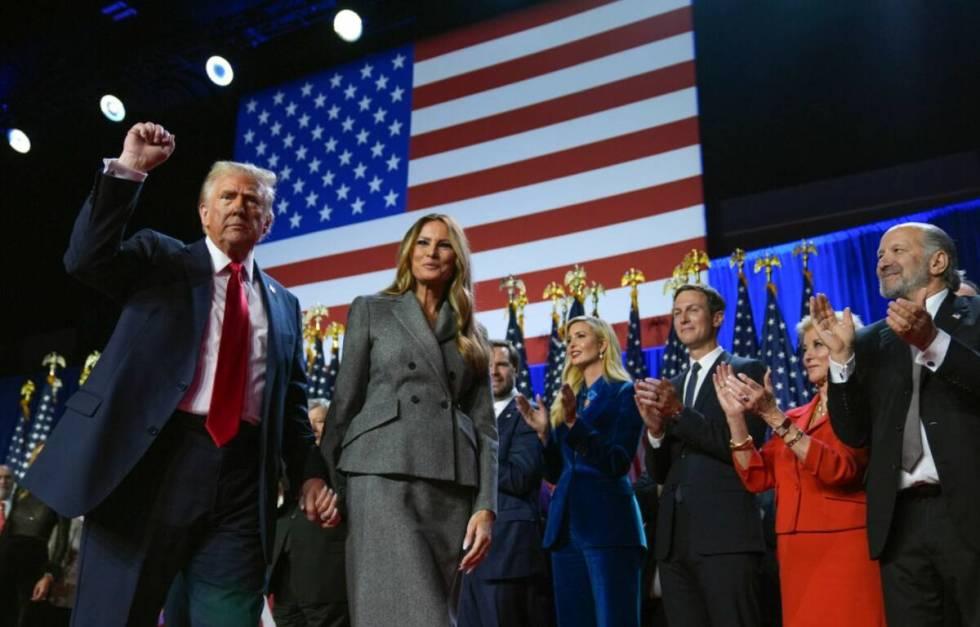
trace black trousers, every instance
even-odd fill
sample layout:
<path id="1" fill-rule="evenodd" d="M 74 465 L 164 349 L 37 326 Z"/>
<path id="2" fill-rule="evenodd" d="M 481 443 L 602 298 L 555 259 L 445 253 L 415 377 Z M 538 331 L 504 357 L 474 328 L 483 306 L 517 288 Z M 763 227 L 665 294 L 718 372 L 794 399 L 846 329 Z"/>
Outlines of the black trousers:
<path id="1" fill-rule="evenodd" d="M 38 605 L 30 601 L 35 584 L 43 574 L 48 560 L 47 541 L 29 536 L 6 536 L 0 536 L 0 627 L 29 626 L 37 621 L 32 616 Z"/>
<path id="2" fill-rule="evenodd" d="M 458 611 L 458 627 L 546 627 L 553 624 L 551 591 L 546 572 L 540 574 L 509 579 L 485 580 L 471 575 L 463 576 Z"/>
<path id="3" fill-rule="evenodd" d="M 880 560 L 886 615 L 889 627 L 980 627 L 980 553 L 965 543 L 953 525 L 944 499 L 937 487 L 931 486 L 900 491 L 887 544 Z"/>
<path id="4" fill-rule="evenodd" d="M 257 624 L 261 611 L 264 562 L 259 532 L 259 429 L 243 423 L 236 438 L 218 449 L 204 428 L 202 417 L 176 412 L 141 461 L 104 503 L 86 517 L 82 536 L 78 593 L 71 621 L 77 627 L 100 625 L 154 626 L 172 581 L 180 571 L 187 587 L 191 624 L 212 626 Z"/>
<path id="5" fill-rule="evenodd" d="M 736 553 L 712 555 L 702 555 L 692 551 L 690 533 L 690 513 L 684 502 L 675 502 L 671 552 L 667 558 L 658 563 L 665 610 L 670 627 L 757 627 L 764 624 L 759 606 L 762 553 Z"/>

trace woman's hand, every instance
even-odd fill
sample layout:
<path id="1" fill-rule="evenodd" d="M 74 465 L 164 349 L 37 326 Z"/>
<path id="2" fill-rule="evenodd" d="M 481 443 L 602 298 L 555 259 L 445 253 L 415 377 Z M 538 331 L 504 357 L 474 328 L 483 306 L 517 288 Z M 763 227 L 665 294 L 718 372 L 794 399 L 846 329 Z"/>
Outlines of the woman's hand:
<path id="1" fill-rule="evenodd" d="M 564 413 L 564 420 L 569 429 L 573 426 L 577 419 L 577 403 L 575 395 L 570 386 L 566 383 L 562 387 L 560 392 L 561 396 L 561 401 Z"/>
<path id="2" fill-rule="evenodd" d="M 492 526 L 495 516 L 490 510 L 479 510 L 472 515 L 468 523 L 462 550 L 467 551 L 460 563 L 459 570 L 467 574 L 471 573 L 487 555 L 491 544 L 491 534 Z"/>
<path id="3" fill-rule="evenodd" d="M 535 431 L 542 442 L 546 442 L 550 433 L 550 421 L 540 395 L 536 395 L 535 400 L 536 406 L 532 407 L 528 399 L 519 393 L 516 397 L 517 407 L 525 423 Z"/>
<path id="4" fill-rule="evenodd" d="M 771 372 L 767 370 L 764 380 L 766 386 L 761 386 L 742 372 L 736 376 L 730 366 L 725 365 L 724 383 L 731 392 L 734 397 L 745 410 L 758 414 L 772 427 L 779 427 L 785 419 L 785 415 L 779 410 L 775 397 L 771 377 Z"/>
<path id="5" fill-rule="evenodd" d="M 53 581 L 53 576 L 49 573 L 45 573 L 36 583 L 32 591 L 31 601 L 42 601 L 48 598 Z"/>

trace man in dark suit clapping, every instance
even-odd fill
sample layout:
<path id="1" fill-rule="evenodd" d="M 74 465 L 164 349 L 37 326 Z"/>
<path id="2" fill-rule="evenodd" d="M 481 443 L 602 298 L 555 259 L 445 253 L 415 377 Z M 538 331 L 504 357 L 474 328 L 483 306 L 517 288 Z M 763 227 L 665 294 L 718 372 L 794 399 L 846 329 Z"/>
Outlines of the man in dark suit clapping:
<path id="1" fill-rule="evenodd" d="M 541 536 L 537 505 L 543 470 L 542 447 L 536 434 L 522 419 L 516 405 L 515 376 L 519 369 L 519 356 L 512 343 L 494 339 L 491 378 L 499 440 L 498 514 L 493 526 L 493 542 L 485 561 L 472 573 L 463 577 L 459 608 L 458 627 L 492 627 L 500 625 L 511 627 L 536 627 L 548 625 L 550 597 L 547 575 L 547 565 L 541 546 Z"/>

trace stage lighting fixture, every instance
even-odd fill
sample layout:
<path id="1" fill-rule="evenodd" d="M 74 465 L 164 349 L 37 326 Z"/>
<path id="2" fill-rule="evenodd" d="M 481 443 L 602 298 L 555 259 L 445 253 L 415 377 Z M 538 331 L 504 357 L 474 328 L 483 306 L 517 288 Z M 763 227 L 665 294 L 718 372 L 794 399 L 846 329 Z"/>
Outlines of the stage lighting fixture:
<path id="1" fill-rule="evenodd" d="M 9 145 L 16 151 L 25 155 L 31 149 L 31 143 L 27 135 L 19 129 L 12 128 L 7 130 L 7 137 Z"/>
<path id="2" fill-rule="evenodd" d="M 126 113 L 125 108 L 121 100 L 115 96 L 110 94 L 105 94 L 100 101 L 100 108 L 105 117 L 114 122 L 121 122 L 125 117 Z"/>
<path id="3" fill-rule="evenodd" d="M 337 13 L 334 19 L 333 26 L 335 31 L 340 38 L 348 42 L 353 42 L 359 39 L 362 33 L 362 22 L 360 16 L 352 10 L 348 9 L 343 9 Z"/>
<path id="4" fill-rule="evenodd" d="M 215 55 L 209 58 L 206 63 L 206 72 L 211 81 L 220 86 L 227 86 L 233 81 L 234 73 L 232 66 L 227 60 L 220 56 Z"/>

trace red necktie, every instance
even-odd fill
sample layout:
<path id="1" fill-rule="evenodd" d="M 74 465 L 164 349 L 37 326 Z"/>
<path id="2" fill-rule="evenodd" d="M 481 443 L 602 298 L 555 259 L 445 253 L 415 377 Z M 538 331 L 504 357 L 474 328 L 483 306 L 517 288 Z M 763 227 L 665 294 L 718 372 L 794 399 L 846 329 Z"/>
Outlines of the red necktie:
<path id="1" fill-rule="evenodd" d="M 243 268 L 241 263 L 231 262 L 228 267 L 231 273 L 228 281 L 224 314 L 218 356 L 211 401 L 205 425 L 216 445 L 220 447 L 232 439 L 237 433 L 244 409 L 246 396 L 247 370 L 250 344 L 250 328 L 247 299 L 243 283 Z"/>

